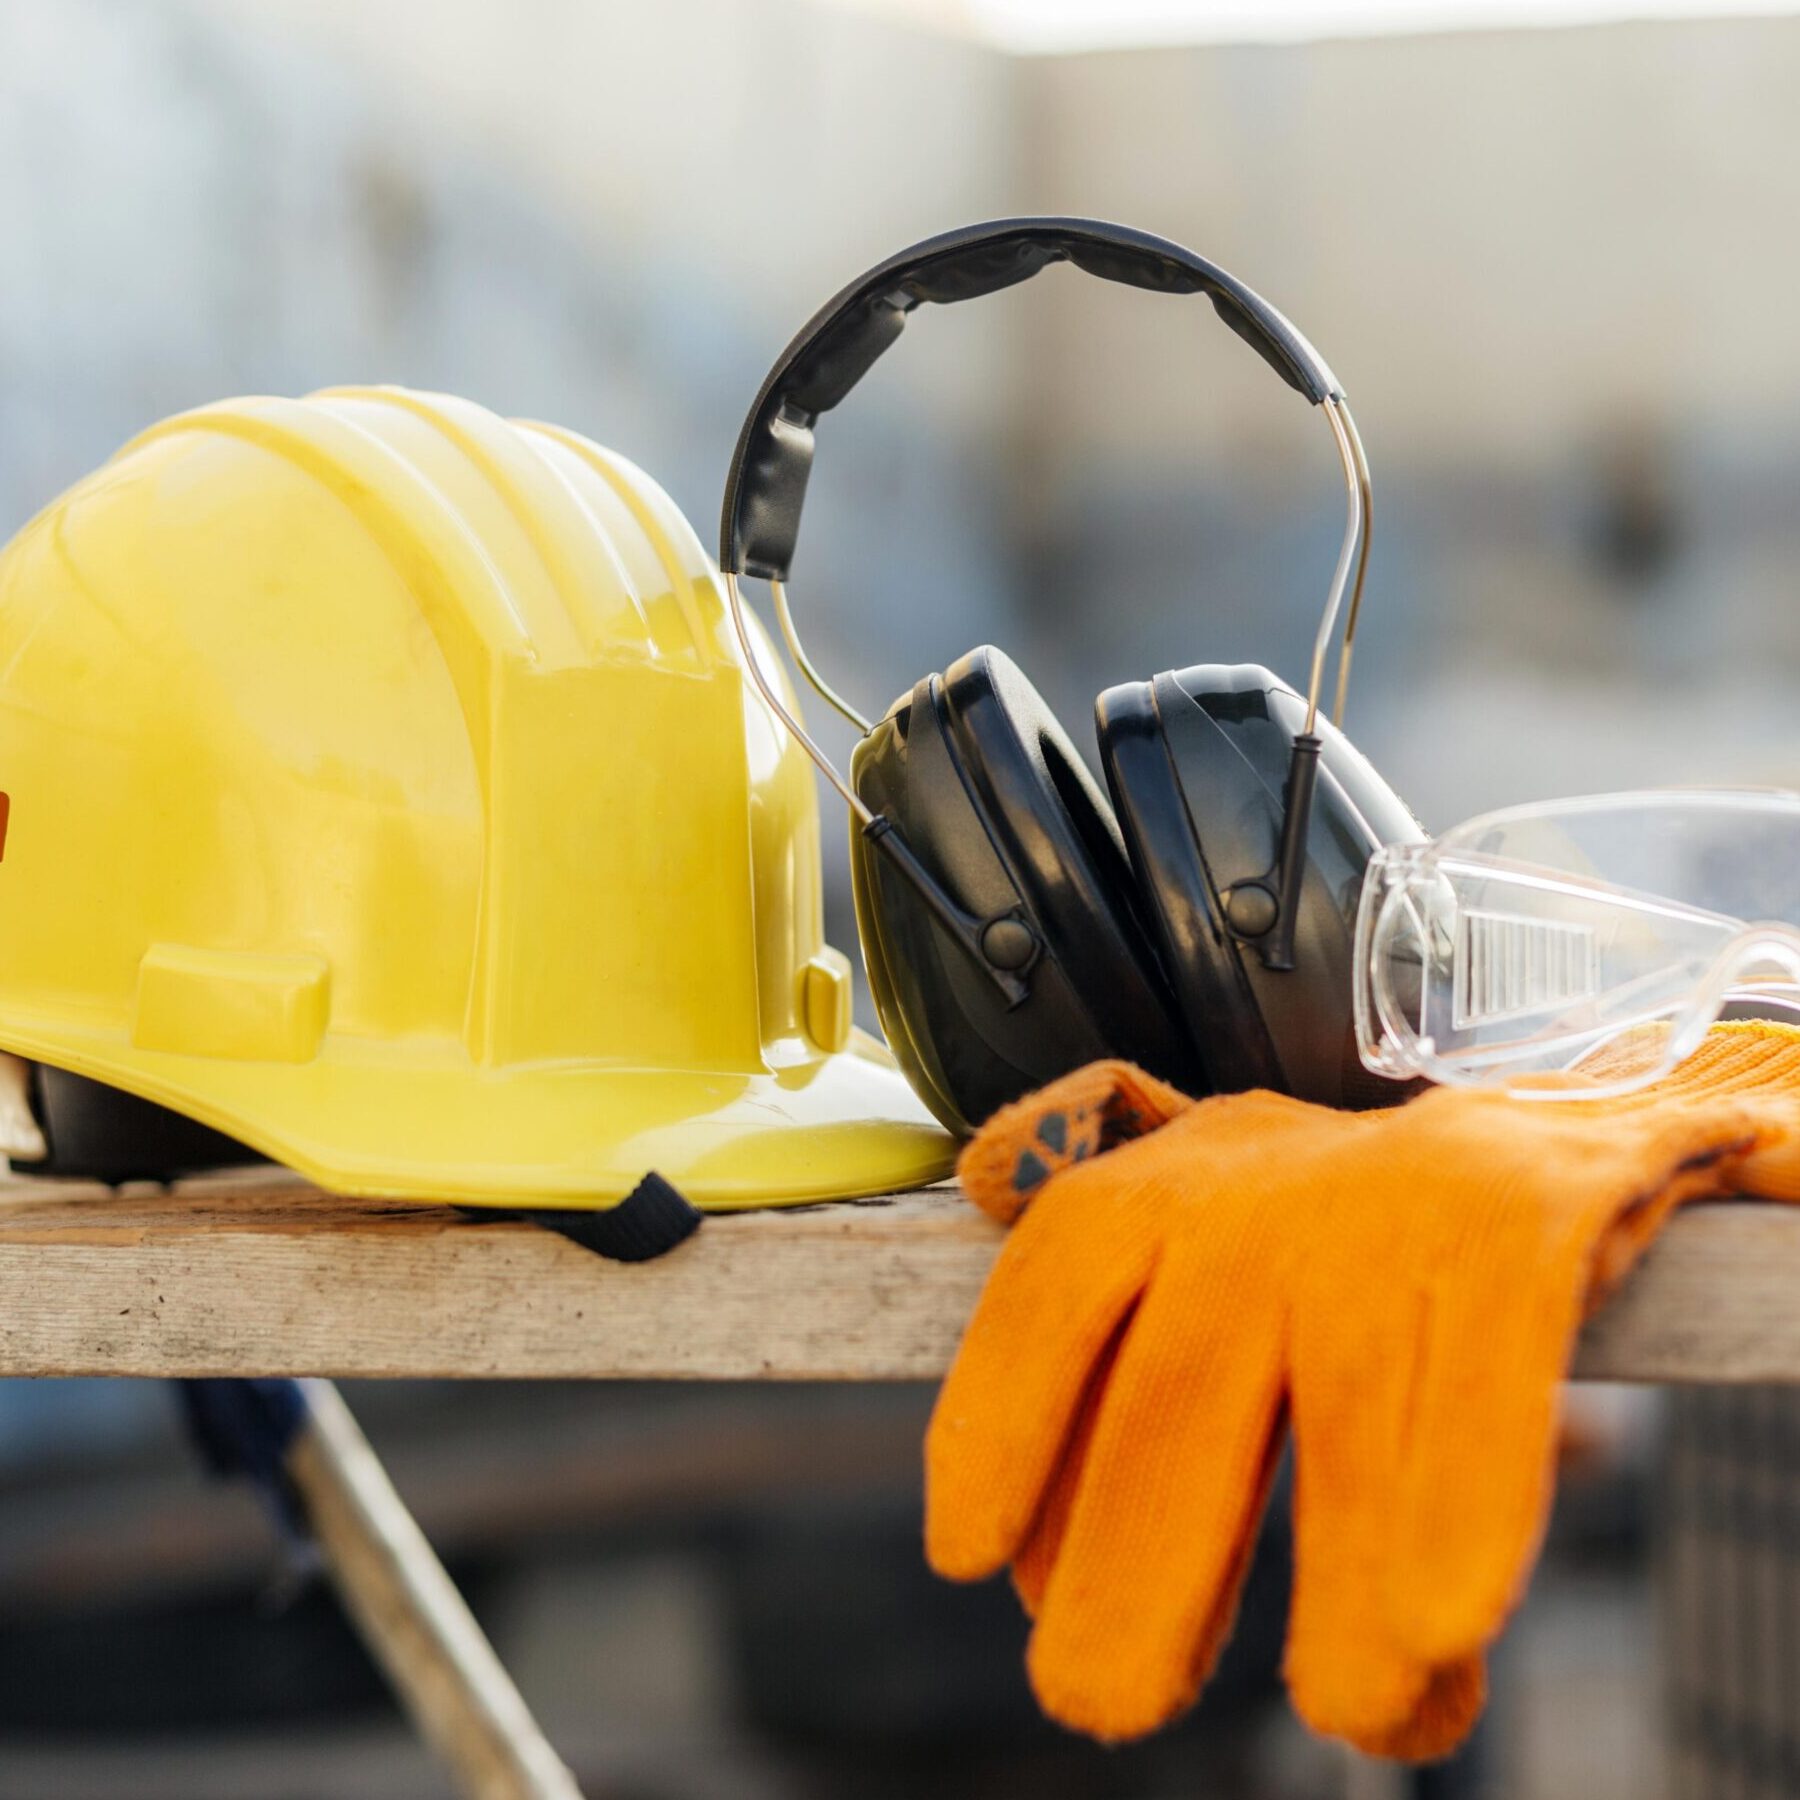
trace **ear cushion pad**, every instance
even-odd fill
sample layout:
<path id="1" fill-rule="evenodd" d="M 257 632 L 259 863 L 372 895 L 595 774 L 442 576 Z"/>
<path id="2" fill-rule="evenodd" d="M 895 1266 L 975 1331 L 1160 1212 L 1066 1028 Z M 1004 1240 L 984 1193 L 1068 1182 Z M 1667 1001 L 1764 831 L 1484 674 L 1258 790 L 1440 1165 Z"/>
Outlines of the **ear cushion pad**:
<path id="1" fill-rule="evenodd" d="M 1013 662 L 997 649 L 981 646 L 946 670 L 940 692 L 941 715 L 965 780 L 1029 916 L 1082 1003 L 1107 1054 L 1124 1056 L 1154 1070 L 1186 1072 L 1193 1061 L 1143 920 L 1135 883 L 1114 812 L 1044 699 Z"/>
<path id="2" fill-rule="evenodd" d="M 862 834 L 852 829 L 850 849 L 852 888 L 860 945 L 872 995 L 888 1046 L 913 1090 L 945 1128 L 958 1135 L 969 1135 L 983 1116 L 978 1109 L 966 1108 L 955 1096 L 959 1084 L 927 1034 L 928 1021 L 918 998 L 919 984 L 907 961 L 907 937 L 917 934 L 923 922 L 909 905 L 913 897 L 893 876 Z M 875 728 L 879 736 L 891 733 L 891 716 Z M 918 1019 L 922 1030 L 915 1036 L 913 1020 Z"/>
<path id="3" fill-rule="evenodd" d="M 1189 1036 L 1204 1063 L 1210 1091 L 1230 1092 L 1265 1086 L 1283 1091 L 1289 1086 L 1236 943 L 1223 922 L 1219 882 L 1205 852 L 1205 828 L 1231 820 L 1231 836 L 1267 817 L 1267 797 L 1252 770 L 1189 696 L 1165 676 L 1110 688 L 1096 701 L 1096 730 L 1104 769 L 1148 921 Z M 1273 855 L 1259 859 L 1257 873 L 1268 867 Z M 1199 788 L 1184 783 L 1183 769 Z"/>
<path id="4" fill-rule="evenodd" d="M 952 1130 L 967 1131 L 1004 1103 L 1087 1061 L 1110 1055 L 1130 1057 L 1173 1082 L 1193 1086 L 1198 1070 L 1137 913 L 1128 863 L 1112 812 L 1046 705 L 1007 658 L 984 647 L 918 684 L 856 748 L 851 779 L 866 805 L 892 822 L 912 853 L 962 909 L 983 920 L 1012 915 L 1028 919 L 1040 943 L 1023 1002 L 1010 1006 L 980 965 L 942 930 L 916 895 L 862 833 L 851 843 L 859 925 L 877 1006 L 894 1051 L 928 1105 Z"/>
<path id="5" fill-rule="evenodd" d="M 1333 1107 L 1392 1104 L 1406 1092 L 1363 1071 L 1356 1049 L 1352 977 L 1357 907 L 1368 859 L 1378 845 L 1415 839 L 1421 831 L 1402 801 L 1350 743 L 1323 718 L 1315 722 L 1322 748 L 1310 817 L 1303 877 L 1296 899 L 1294 968 L 1271 971 L 1250 944 L 1240 945 L 1222 922 L 1222 899 L 1239 882 L 1267 883 L 1275 864 L 1294 738 L 1306 725 L 1306 701 L 1267 670 L 1255 665 L 1201 665 L 1109 690 L 1096 705 L 1102 759 L 1149 916 L 1187 1026 L 1219 1090 L 1268 1085 Z"/>

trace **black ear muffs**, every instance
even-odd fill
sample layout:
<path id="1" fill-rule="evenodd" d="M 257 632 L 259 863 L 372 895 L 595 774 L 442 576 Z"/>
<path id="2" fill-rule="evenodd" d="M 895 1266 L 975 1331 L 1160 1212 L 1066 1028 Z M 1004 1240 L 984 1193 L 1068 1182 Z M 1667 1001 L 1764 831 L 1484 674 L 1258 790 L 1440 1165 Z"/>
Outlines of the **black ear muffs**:
<path id="1" fill-rule="evenodd" d="M 1176 1002 L 1205 1069 L 1205 1091 L 1238 1091 L 1256 1086 L 1284 1087 L 1283 1068 L 1225 914 L 1227 881 L 1214 877 L 1193 814 L 1202 813 L 1217 849 L 1232 848 L 1234 865 L 1258 879 L 1272 867 L 1279 826 L 1279 796 L 1271 824 L 1269 798 L 1256 770 L 1170 674 L 1108 689 L 1096 702 L 1096 725 L 1103 768 L 1149 921 Z"/>
<path id="2" fill-rule="evenodd" d="M 1345 659 L 1367 559 L 1368 473 L 1340 385 L 1311 345 L 1277 310 L 1217 266 L 1171 242 L 1094 220 L 1008 220 L 934 237 L 869 271 L 828 303 L 781 354 L 747 415 L 726 480 L 719 559 L 749 678 L 849 804 L 858 824 L 852 852 L 859 930 L 882 1024 L 913 1085 L 947 1127 L 966 1132 L 1005 1101 L 1103 1055 L 1129 1057 L 1195 1093 L 1264 1085 L 1340 1104 L 1399 1094 L 1361 1075 L 1350 1030 L 1352 929 L 1362 870 L 1377 843 L 1418 834 L 1407 811 L 1339 734 L 1315 719 L 1323 659 L 1360 542 Z M 1205 295 L 1221 318 L 1327 419 L 1348 486 L 1348 522 L 1315 652 L 1309 702 L 1259 668 L 1198 668 L 1111 690 L 1098 703 L 1101 750 L 1116 817 L 1039 696 L 1000 652 L 981 648 L 921 683 L 871 726 L 818 678 L 794 638 L 785 595 L 820 417 L 844 399 L 922 304 L 950 304 L 1008 287 L 1061 260 L 1103 278 L 1164 293 Z M 769 683 L 749 645 L 739 578 L 768 579 L 801 672 L 863 732 L 846 782 Z"/>
<path id="3" fill-rule="evenodd" d="M 1027 996 L 1015 1004 L 974 957 L 915 904 L 903 879 L 865 835 L 854 841 L 855 888 L 876 1007 L 896 1054 L 945 1123 L 965 1131 L 1017 1094 L 1130 1043 L 1136 1061 L 1180 1085 L 1192 1086 L 1200 1076 L 1139 915 L 1137 893 L 1114 814 L 1044 700 L 1003 652 L 983 646 L 920 683 L 859 743 L 852 762 L 852 785 L 871 810 L 890 819 L 916 857 L 992 937 L 1015 934 Z"/>
<path id="4" fill-rule="evenodd" d="M 1362 1068 L 1352 1018 L 1352 964 L 1357 906 L 1367 861 L 1380 844 L 1415 838 L 1420 829 L 1403 802 L 1334 726 L 1318 722 L 1321 752 L 1294 923 L 1294 970 L 1270 970 L 1258 952 L 1270 914 L 1261 884 L 1277 859 L 1295 736 L 1304 728 L 1306 701 L 1264 667 L 1203 665 L 1112 688 L 1096 704 L 1101 758 L 1155 941 L 1190 1038 L 1199 1046 L 1212 1092 L 1263 1086 L 1339 1107 L 1391 1103 L 1397 1090 Z"/>

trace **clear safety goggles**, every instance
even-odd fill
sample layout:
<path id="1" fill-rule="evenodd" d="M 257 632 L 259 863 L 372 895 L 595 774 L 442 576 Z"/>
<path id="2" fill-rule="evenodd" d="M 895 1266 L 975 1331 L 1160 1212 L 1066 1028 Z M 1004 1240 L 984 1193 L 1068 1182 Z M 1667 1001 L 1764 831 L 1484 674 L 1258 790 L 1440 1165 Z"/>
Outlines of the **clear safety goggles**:
<path id="1" fill-rule="evenodd" d="M 1629 1091 L 1674 1071 L 1719 1018 L 1800 1015 L 1800 793 L 1671 790 L 1597 796 L 1515 808 L 1477 818 L 1431 841 L 1383 847 L 1369 865 L 1360 904 L 1355 957 L 1355 1019 L 1362 1062 L 1377 1074 L 1457 1085 L 1506 1085 L 1529 1098 L 1585 1097 Z M 1543 1079 L 1571 1071 L 1595 1078 L 1572 1083 Z"/>

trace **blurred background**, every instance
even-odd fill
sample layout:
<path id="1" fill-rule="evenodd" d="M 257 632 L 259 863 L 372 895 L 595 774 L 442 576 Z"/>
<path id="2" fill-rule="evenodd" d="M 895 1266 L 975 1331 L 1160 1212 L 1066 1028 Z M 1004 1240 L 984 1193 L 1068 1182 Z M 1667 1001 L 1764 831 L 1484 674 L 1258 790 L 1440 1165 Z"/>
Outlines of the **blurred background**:
<path id="1" fill-rule="evenodd" d="M 381 379 L 443 389 L 580 429 L 651 470 L 710 542 L 727 455 L 766 365 L 815 306 L 869 262 L 948 225 L 1023 210 L 1106 214 L 1189 243 L 1267 293 L 1318 343 L 1352 394 L 1377 481 L 1375 560 L 1347 727 L 1433 828 L 1506 800 L 1670 781 L 1799 781 L 1800 341 L 1800 19 L 1775 9 L 1444 0 L 867 0 L 0 0 L 0 518 L 9 530 L 144 425 L 219 395 Z M 1551 1556 L 1499 1661 L 1493 1721 L 1467 1759 L 1421 1782 L 1353 1766 L 1291 1725 L 1274 1684 L 1285 1567 L 1271 1541 L 1228 1675 L 1189 1725 L 1140 1751 L 1106 1756 L 1037 1724 L 1017 1668 L 1022 1631 L 1008 1593 L 935 1588 L 918 1564 L 917 1442 L 930 1395 L 912 1390 L 646 1390 L 352 1388 L 350 1397 L 590 1792 L 639 1795 L 1239 1796 L 1800 1794 L 1800 1664 L 1784 1692 L 1769 1643 L 1800 1643 L 1794 1495 L 1771 1486 L 1800 1430 L 1777 1398 L 1689 1399 L 1672 1427 L 1650 1396 L 1582 1396 Z M 792 593 L 816 660 L 867 711 L 982 639 L 1007 645 L 1091 750 L 1086 721 L 1103 686 L 1187 662 L 1258 660 L 1299 681 L 1342 523 L 1335 459 L 1317 419 L 1200 306 L 1161 302 L 1058 271 L 976 307 L 932 310 L 825 426 Z M 0 1796 L 414 1796 L 441 1790 L 325 1596 L 293 1582 L 249 1498 L 203 1486 L 153 1385 L 0 1384 Z M 834 941 L 853 947 L 841 854 L 827 856 Z M 1777 1495 L 1749 1516 L 1732 1500 L 1740 1475 Z"/>

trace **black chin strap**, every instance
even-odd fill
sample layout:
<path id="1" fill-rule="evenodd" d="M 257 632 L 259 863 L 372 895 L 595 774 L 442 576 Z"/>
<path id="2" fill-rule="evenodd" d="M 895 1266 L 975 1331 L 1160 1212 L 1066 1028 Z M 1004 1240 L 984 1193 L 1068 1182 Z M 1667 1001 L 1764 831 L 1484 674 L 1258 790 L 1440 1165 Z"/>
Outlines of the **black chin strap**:
<path id="1" fill-rule="evenodd" d="M 623 1201 L 606 1210 L 522 1209 L 463 1209 L 472 1218 L 522 1220 L 545 1228 L 606 1259 L 627 1263 L 645 1262 L 665 1255 L 699 1230 L 704 1215 L 670 1183 L 652 1171 Z"/>

